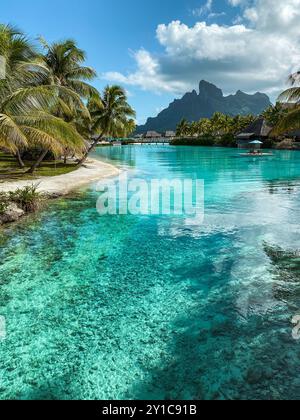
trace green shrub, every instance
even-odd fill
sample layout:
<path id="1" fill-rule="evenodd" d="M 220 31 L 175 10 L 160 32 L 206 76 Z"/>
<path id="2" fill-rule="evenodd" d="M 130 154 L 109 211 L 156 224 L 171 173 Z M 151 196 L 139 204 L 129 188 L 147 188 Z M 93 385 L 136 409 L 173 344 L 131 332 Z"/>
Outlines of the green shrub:
<path id="1" fill-rule="evenodd" d="M 237 142 L 233 134 L 226 134 L 222 136 L 217 140 L 217 145 L 225 147 L 235 147 L 237 146 Z"/>
<path id="2" fill-rule="evenodd" d="M 42 194 L 37 191 L 38 187 L 38 185 L 30 185 L 32 186 L 27 186 L 23 188 L 18 189 L 14 192 L 10 192 L 9 197 L 10 200 L 14 202 L 21 208 L 26 212 L 34 212 L 39 208 L 42 198 Z"/>
<path id="3" fill-rule="evenodd" d="M 215 138 L 213 136 L 205 135 L 207 136 L 202 136 L 197 139 L 197 140 L 201 146 L 214 146 L 216 142 Z"/>
<path id="4" fill-rule="evenodd" d="M 3 215 L 6 211 L 9 205 L 8 196 L 6 193 L 0 193 L 0 215 Z"/>

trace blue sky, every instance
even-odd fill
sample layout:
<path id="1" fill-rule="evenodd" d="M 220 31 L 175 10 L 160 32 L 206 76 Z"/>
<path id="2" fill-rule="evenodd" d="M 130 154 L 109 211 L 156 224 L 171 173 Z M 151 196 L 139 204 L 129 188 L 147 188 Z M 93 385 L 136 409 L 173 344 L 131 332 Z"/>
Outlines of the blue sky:
<path id="1" fill-rule="evenodd" d="M 265 91 L 274 99 L 283 86 L 289 73 L 300 64 L 298 44 L 300 33 L 299 26 L 300 0 L 138 0 L 88 0 L 84 2 L 76 0 L 16 0 L 12 3 L 6 2 L 1 4 L 1 22 L 15 24 L 34 38 L 42 35 L 49 41 L 59 40 L 71 37 L 76 39 L 81 48 L 87 51 L 89 64 L 97 70 L 99 77 L 95 84 L 99 89 L 108 83 L 121 83 L 128 89 L 130 101 L 137 111 L 138 121 L 142 122 L 149 116 L 153 116 L 173 99 L 186 91 L 197 87 L 198 82 L 203 78 L 217 84 L 228 94 L 240 89 L 250 92 Z"/>

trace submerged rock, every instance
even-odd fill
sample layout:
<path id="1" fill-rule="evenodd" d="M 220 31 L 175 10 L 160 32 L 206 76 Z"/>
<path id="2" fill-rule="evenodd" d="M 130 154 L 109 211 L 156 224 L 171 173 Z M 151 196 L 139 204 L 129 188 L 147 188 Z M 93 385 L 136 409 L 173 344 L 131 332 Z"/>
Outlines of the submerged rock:
<path id="1" fill-rule="evenodd" d="M 24 210 L 20 209 L 15 203 L 11 203 L 7 208 L 4 213 L 0 215 L 0 225 L 16 221 L 25 214 Z"/>

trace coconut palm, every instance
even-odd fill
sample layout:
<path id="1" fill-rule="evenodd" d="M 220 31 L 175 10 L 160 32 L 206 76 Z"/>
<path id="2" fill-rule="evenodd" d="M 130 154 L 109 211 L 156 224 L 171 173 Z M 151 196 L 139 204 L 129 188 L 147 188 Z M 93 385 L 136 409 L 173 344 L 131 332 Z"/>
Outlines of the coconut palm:
<path id="1" fill-rule="evenodd" d="M 190 134 L 190 126 L 189 122 L 185 119 L 182 119 L 178 125 L 177 124 L 176 132 L 176 136 L 181 137 L 182 137 L 186 136 Z"/>
<path id="2" fill-rule="evenodd" d="M 124 133 L 126 137 L 127 137 L 133 134 L 136 129 L 136 121 L 134 119 L 130 119 L 126 122 L 125 126 L 125 130 Z"/>
<path id="3" fill-rule="evenodd" d="M 115 85 L 111 86 L 107 86 L 104 90 L 101 100 L 95 96 L 90 100 L 88 105 L 92 119 L 91 134 L 97 134 L 93 141 L 90 135 L 91 144 L 85 155 L 78 163 L 81 164 L 85 161 L 89 154 L 103 137 L 121 137 L 128 134 L 128 125 L 133 117 L 135 117 L 135 112 L 127 102 L 127 96 L 125 91 L 122 87 Z"/>
<path id="4" fill-rule="evenodd" d="M 288 114 L 289 110 L 286 108 L 284 108 L 283 104 L 279 102 L 277 102 L 275 106 L 272 105 L 264 111 L 262 115 L 266 120 L 269 125 L 273 127 L 277 126 L 282 119 Z"/>
<path id="5" fill-rule="evenodd" d="M 31 64 L 35 58 L 37 53 L 35 48 L 20 30 L 13 26 L 0 24 L 0 53 L 5 69 L 3 69 L 4 76 L 0 82 L 0 88 L 1 94 L 6 93 L 11 93 L 24 86 L 24 85 L 31 86 L 42 82 L 43 76 L 41 72 L 36 72 L 31 66 Z"/>
<path id="6" fill-rule="evenodd" d="M 202 118 L 204 119 L 200 119 L 198 123 L 198 132 L 200 136 L 207 135 L 211 135 L 213 130 L 212 124 L 211 120 L 207 118 Z"/>
<path id="7" fill-rule="evenodd" d="M 52 109 L 52 113 L 62 118 L 67 122 L 72 123 L 84 138 L 88 138 L 91 128 L 91 119 L 88 109 L 82 100 L 84 99 L 88 100 L 94 97 L 94 101 L 101 101 L 99 92 L 92 86 L 88 82 L 96 77 L 96 73 L 93 68 L 85 66 L 86 55 L 84 51 L 78 48 L 75 41 L 70 39 L 62 42 L 49 44 L 42 38 L 39 39 L 45 51 L 45 55 L 40 55 L 35 64 L 45 73 L 47 84 L 58 88 L 58 101 L 56 107 Z M 66 149 L 64 153 L 64 160 L 66 163 L 67 155 L 73 151 Z"/>
<path id="8" fill-rule="evenodd" d="M 224 134 L 227 132 L 228 124 L 228 120 L 227 116 L 219 112 L 216 112 L 211 119 L 211 123 L 213 131 L 213 134 L 217 136 Z"/>
<path id="9" fill-rule="evenodd" d="M 239 133 L 246 128 L 252 123 L 254 122 L 257 117 L 254 116 L 250 114 L 248 115 L 238 115 L 232 118 L 231 128 L 230 132 L 233 134 L 235 134 Z"/>
<path id="10" fill-rule="evenodd" d="M 74 40 L 68 40 L 58 43 L 48 44 L 45 40 L 41 38 L 41 42 L 45 50 L 45 54 L 40 56 L 38 61 L 47 73 L 48 83 L 53 85 L 66 87 L 71 89 L 83 98 L 88 98 L 99 93 L 97 90 L 86 82 L 92 80 L 96 77 L 96 73 L 94 69 L 83 65 L 86 59 L 86 55 L 84 51 L 78 48 Z"/>
<path id="11" fill-rule="evenodd" d="M 199 134 L 198 131 L 198 123 L 195 121 L 193 121 L 190 125 L 189 132 L 191 136 L 197 136 Z"/>
<path id="12" fill-rule="evenodd" d="M 274 134 L 281 134 L 288 131 L 296 130 L 300 128 L 300 71 L 295 73 L 290 76 L 289 80 L 291 87 L 283 92 L 279 97 L 279 102 L 288 102 L 292 103 L 292 105 L 289 112 L 281 119 L 277 125 L 274 130 Z"/>
<path id="13" fill-rule="evenodd" d="M 56 116 L 51 115 L 50 110 L 57 107 L 58 101 L 57 89 L 52 86 L 40 84 L 45 80 L 45 74 L 34 66 L 36 51 L 20 31 L 10 26 L 0 25 L 0 53 L 5 59 L 6 78 L 0 81 L 0 146 L 17 155 L 19 159 L 20 166 L 24 166 L 19 151 L 31 147 L 38 147 L 44 150 L 37 162 L 30 168 L 32 174 L 50 149 L 56 155 L 60 154 L 64 147 L 69 147 L 78 153 L 83 150 L 84 146 L 83 140 L 74 127 Z M 74 100 L 78 99 L 73 94 Z"/>

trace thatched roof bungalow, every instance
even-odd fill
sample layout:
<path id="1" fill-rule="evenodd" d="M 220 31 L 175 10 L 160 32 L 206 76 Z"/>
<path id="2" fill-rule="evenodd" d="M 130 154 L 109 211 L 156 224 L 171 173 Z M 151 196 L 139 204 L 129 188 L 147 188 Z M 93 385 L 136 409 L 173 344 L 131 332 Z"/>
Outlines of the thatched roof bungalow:
<path id="1" fill-rule="evenodd" d="M 173 131 L 167 131 L 163 133 L 163 137 L 168 138 L 172 138 L 176 137 L 176 133 Z"/>
<path id="2" fill-rule="evenodd" d="M 144 138 L 148 139 L 152 139 L 161 138 L 162 136 L 161 134 L 155 131 L 149 131 L 144 134 Z"/>
<path id="3" fill-rule="evenodd" d="M 259 140 L 263 142 L 268 139 L 273 128 L 269 126 L 264 118 L 260 117 L 252 123 L 244 130 L 236 136 L 237 143 L 239 148 L 249 148 L 251 141 L 255 140 Z"/>

